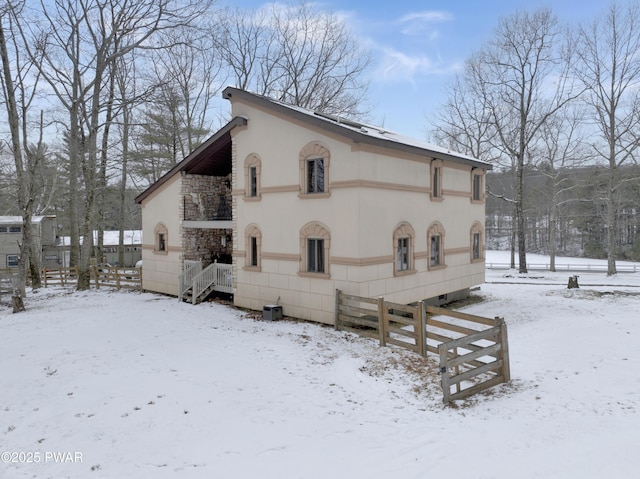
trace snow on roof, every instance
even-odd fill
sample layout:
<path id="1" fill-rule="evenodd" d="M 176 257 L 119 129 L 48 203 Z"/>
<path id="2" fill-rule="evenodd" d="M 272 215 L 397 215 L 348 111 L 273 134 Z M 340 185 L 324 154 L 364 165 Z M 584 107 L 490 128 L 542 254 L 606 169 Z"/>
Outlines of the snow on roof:
<path id="1" fill-rule="evenodd" d="M 402 145 L 427 151 L 435 154 L 439 154 L 454 160 L 461 160 L 491 169 L 490 163 L 431 143 L 397 133 L 382 127 L 348 119 L 337 115 L 324 113 L 293 105 L 264 96 L 228 87 L 222 95 L 227 98 L 231 98 L 233 92 L 245 95 L 258 101 L 266 102 L 293 111 L 311 118 L 325 122 L 329 125 L 336 125 L 348 131 L 376 140 L 388 141 L 387 146 L 390 147 Z"/>
<path id="2" fill-rule="evenodd" d="M 142 230 L 124 230 L 124 245 L 135 245 L 142 244 Z M 104 237 L 103 246 L 115 246 L 119 245 L 119 231 L 104 231 Z M 63 245 L 70 245 L 71 241 L 69 236 L 64 236 L 61 240 Z M 94 244 L 97 243 L 97 231 L 94 231 Z M 82 238 L 80 238 L 80 242 L 82 243 Z"/>
<path id="3" fill-rule="evenodd" d="M 22 224 L 23 220 L 23 216 L 0 216 L 0 224 Z M 43 219 L 48 218 L 55 218 L 55 215 L 44 215 L 40 216 L 32 216 L 32 223 L 35 224 L 41 223 Z"/>

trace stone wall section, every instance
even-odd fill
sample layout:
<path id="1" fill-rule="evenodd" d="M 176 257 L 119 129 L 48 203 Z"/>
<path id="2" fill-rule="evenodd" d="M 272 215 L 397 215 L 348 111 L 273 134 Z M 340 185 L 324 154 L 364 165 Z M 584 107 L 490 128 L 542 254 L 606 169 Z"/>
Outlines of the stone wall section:
<path id="1" fill-rule="evenodd" d="M 180 199 L 179 216 L 181 221 L 203 221 L 230 220 L 232 215 L 231 174 L 223 177 L 192 175 L 187 174 L 182 177 L 180 192 Z M 181 261 L 190 260 L 200 260 L 204 268 L 215 261 L 223 263 L 231 263 L 233 229 L 218 229 L 192 228 L 181 226 L 180 231 L 182 243 L 182 250 Z"/>
<path id="2" fill-rule="evenodd" d="M 189 221 L 203 221 L 230 220 L 232 213 L 231 180 L 231 174 L 223 177 L 192 175 L 184 175 L 182 179 L 181 192 L 181 197 L 182 201 L 181 210 L 182 219 Z"/>

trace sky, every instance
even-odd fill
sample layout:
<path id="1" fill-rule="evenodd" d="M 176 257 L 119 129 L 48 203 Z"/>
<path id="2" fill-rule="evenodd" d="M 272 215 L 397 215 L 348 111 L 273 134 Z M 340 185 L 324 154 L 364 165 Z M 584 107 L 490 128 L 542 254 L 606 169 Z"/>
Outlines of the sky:
<path id="1" fill-rule="evenodd" d="M 318 7 L 342 16 L 362 44 L 371 50 L 374 61 L 369 73 L 368 105 L 371 110 L 370 122 L 405 135 L 424 140 L 430 121 L 430 116 L 446 99 L 445 90 L 455 73 L 463 68 L 465 60 L 490 38 L 500 19 L 510 16 L 519 10 L 531 11 L 539 7 L 550 6 L 561 22 L 591 21 L 605 9 L 609 2 L 601 0 L 557 0 L 553 2 L 514 0 L 463 0 L 433 1 L 399 0 L 391 1 L 369 0 L 318 0 Z M 257 8 L 267 2 L 256 0 L 236 0 L 233 5 L 244 8 Z"/>

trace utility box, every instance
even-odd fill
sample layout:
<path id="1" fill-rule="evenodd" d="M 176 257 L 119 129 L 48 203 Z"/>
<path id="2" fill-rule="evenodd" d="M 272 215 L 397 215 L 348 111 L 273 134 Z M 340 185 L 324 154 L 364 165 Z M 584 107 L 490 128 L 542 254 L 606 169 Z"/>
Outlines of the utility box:
<path id="1" fill-rule="evenodd" d="M 263 320 L 272 321 L 280 319 L 283 317 L 283 309 L 281 305 L 265 305 L 263 308 Z"/>

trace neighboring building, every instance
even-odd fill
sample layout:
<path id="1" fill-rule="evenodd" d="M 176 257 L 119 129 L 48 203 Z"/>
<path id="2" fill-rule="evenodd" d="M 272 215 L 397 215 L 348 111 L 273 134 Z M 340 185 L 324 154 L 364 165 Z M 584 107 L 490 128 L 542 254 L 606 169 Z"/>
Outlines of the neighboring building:
<path id="1" fill-rule="evenodd" d="M 142 230 L 124 230 L 124 239 L 122 247 L 124 248 L 124 263 L 119 265 L 119 231 L 104 231 L 103 238 L 103 252 L 105 256 L 105 261 L 111 265 L 129 267 L 135 265 L 142 257 Z M 70 251 L 70 237 L 61 237 L 60 247 L 64 252 L 64 262 L 65 267 L 69 265 Z M 97 230 L 93 232 L 94 244 L 97 244 L 98 236 Z"/>
<path id="2" fill-rule="evenodd" d="M 224 89 L 223 96 L 231 102 L 233 119 L 135 200 L 142 205 L 144 278 L 143 289 L 180 296 L 178 275 L 196 260 L 206 266 L 215 261 L 232 263 L 234 304 L 260 311 L 266 304 L 281 303 L 285 315 L 333 324 L 336 288 L 352 294 L 368 297 L 383 296 L 390 301 L 401 303 L 465 295 L 472 286 L 484 283 L 484 254 L 485 174 L 490 164 L 372 126 L 287 105 L 234 88 Z"/>
<path id="3" fill-rule="evenodd" d="M 32 249 L 38 252 L 38 262 L 41 267 L 54 267 L 59 266 L 62 258 L 57 248 L 58 238 L 57 233 L 58 231 L 56 217 L 55 215 L 48 215 L 44 216 L 36 216 L 32 217 L 32 238 L 35 247 Z M 20 252 L 20 244 L 22 240 L 23 217 L 19 216 L 0 216 L 0 269 L 10 269 L 17 268 Z"/>

